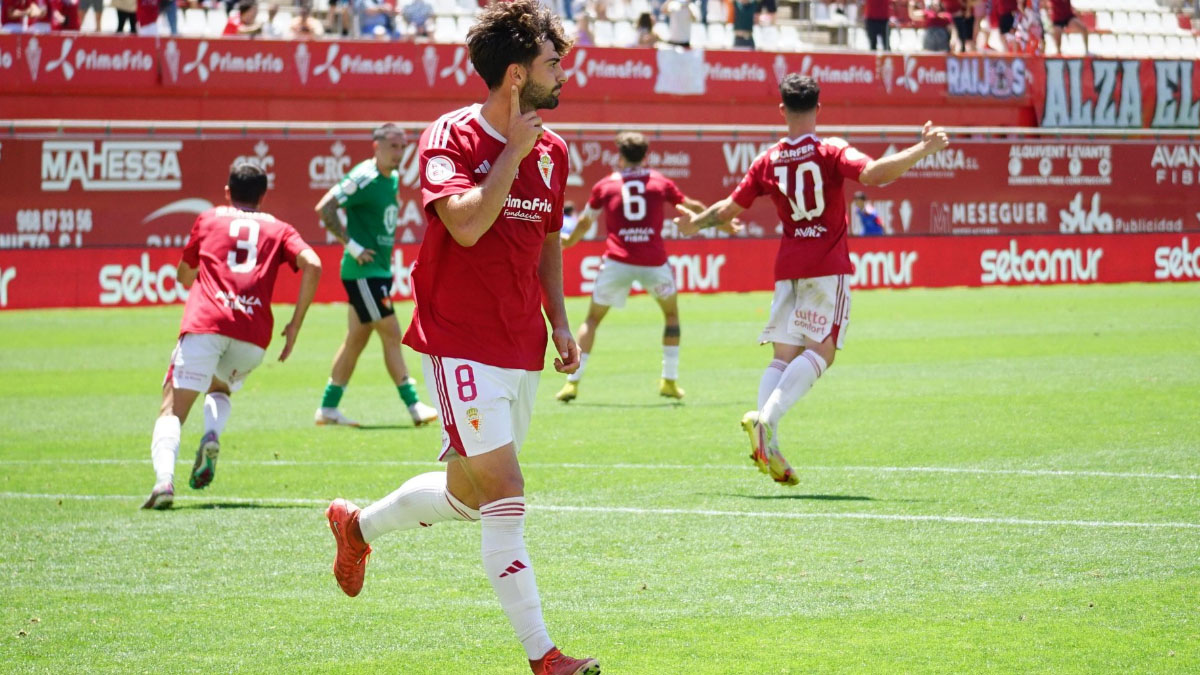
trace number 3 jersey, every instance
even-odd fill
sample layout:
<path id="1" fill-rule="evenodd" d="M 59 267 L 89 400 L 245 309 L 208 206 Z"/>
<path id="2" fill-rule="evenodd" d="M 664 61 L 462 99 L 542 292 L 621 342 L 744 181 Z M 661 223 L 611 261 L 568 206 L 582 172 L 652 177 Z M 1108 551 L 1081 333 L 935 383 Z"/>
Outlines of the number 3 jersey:
<path id="1" fill-rule="evenodd" d="M 683 201 L 684 196 L 674 182 L 654 170 L 636 168 L 615 172 L 597 182 L 591 192 L 587 207 L 604 213 L 607 232 L 605 257 L 618 262 L 642 266 L 660 266 L 668 261 L 662 237 L 665 204 L 677 205 Z"/>
<path id="2" fill-rule="evenodd" d="M 853 273 L 847 243 L 847 213 L 843 187 L 846 178 L 857 181 L 871 159 L 839 138 L 822 138 L 808 134 L 795 139 L 785 138 L 764 152 L 755 161 L 730 197 L 742 208 L 749 208 L 757 197 L 767 194 L 773 202 L 783 226 L 783 234 L 775 265 L 775 280 L 787 280 Z"/>
<path id="3" fill-rule="evenodd" d="M 189 292 L 180 329 L 180 336 L 189 333 L 215 333 L 254 344 L 266 349 L 273 335 L 273 318 L 270 304 L 279 266 L 285 262 L 296 270 L 298 255 L 309 247 L 292 226 L 267 213 L 222 206 L 201 213 L 195 222 L 183 251 L 182 262 L 198 270 L 198 277 Z"/>

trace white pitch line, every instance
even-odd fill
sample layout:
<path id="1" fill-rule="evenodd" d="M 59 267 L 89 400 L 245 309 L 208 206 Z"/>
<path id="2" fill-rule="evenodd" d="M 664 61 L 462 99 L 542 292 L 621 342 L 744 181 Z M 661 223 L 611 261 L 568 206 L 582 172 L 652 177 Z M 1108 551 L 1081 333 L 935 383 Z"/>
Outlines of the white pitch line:
<path id="1" fill-rule="evenodd" d="M 810 466 L 796 465 L 796 470 L 801 471 L 887 473 L 931 473 L 1060 477 L 1086 477 L 1199 481 L 1200 474 L 1182 474 L 1139 472 L 1121 472 L 1086 470 L 1028 469 L 999 469 L 960 467 L 843 466 Z M 622 470 L 753 470 L 752 466 L 743 463 L 717 464 L 603 463 L 579 463 L 523 462 L 522 467 L 539 469 Z M 442 465 L 436 460 L 239 460 L 222 460 L 222 465 L 261 466 L 396 466 L 429 467 Z M 149 460 L 116 458 L 78 458 L 48 459 L 0 459 L 0 465 L 126 465 L 147 464 Z M 191 463 L 182 459 L 179 464 L 186 465 Z"/>
<path id="2" fill-rule="evenodd" d="M 1200 523 L 1023 519 L 1019 518 L 857 513 L 808 513 L 753 511 L 731 511 L 704 509 L 645 508 L 635 507 L 583 506 L 543 504 L 534 502 L 530 507 L 536 511 L 647 515 L 798 519 L 815 520 L 853 520 L 1023 526 L 1057 526 L 1095 528 L 1160 529 L 1200 529 Z M 85 501 L 112 500 L 138 502 L 144 499 L 139 496 L 117 495 L 88 495 L 6 492 L 0 492 L 0 499 L 27 499 L 78 500 Z M 329 500 L 306 498 L 267 498 L 223 496 L 207 499 L 184 497 L 185 501 L 199 503 L 216 499 L 233 503 L 327 505 Z"/>

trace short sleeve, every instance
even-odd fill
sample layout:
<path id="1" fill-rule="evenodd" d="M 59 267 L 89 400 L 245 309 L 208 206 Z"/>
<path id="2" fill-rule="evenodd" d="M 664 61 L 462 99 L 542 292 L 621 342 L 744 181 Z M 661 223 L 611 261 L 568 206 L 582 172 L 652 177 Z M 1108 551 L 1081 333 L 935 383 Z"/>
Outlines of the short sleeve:
<path id="1" fill-rule="evenodd" d="M 282 223 L 284 228 L 282 245 L 280 250 L 283 258 L 290 266 L 294 270 L 298 269 L 297 261 L 299 256 L 302 252 L 311 248 L 304 240 L 300 234 L 290 224 Z"/>
<path id="2" fill-rule="evenodd" d="M 603 187 L 605 180 L 599 181 L 592 187 L 590 196 L 586 206 L 593 210 L 598 210 L 602 207 L 603 201 Z"/>
<path id="3" fill-rule="evenodd" d="M 765 186 L 762 179 L 763 168 L 768 160 L 767 153 L 763 153 L 753 162 L 746 174 L 730 196 L 736 204 L 744 209 L 750 208 L 754 201 L 765 192 Z"/>
<path id="4" fill-rule="evenodd" d="M 195 268 L 199 268 L 200 249 L 203 227 L 207 213 L 202 213 L 195 221 L 183 250 L 181 260 L 190 267 Z"/>
<path id="5" fill-rule="evenodd" d="M 552 233 L 561 231 L 563 224 L 566 185 L 566 172 L 560 172 L 561 177 L 557 185 L 551 218 L 546 230 L 547 235 Z M 562 166 L 566 166 L 568 162 L 565 147 L 561 147 L 560 151 Z"/>
<path id="6" fill-rule="evenodd" d="M 428 211 L 433 203 L 440 199 L 462 193 L 474 188 L 477 184 L 473 176 L 473 169 L 469 166 L 467 154 L 460 144 L 458 134 L 451 133 L 446 142 L 435 147 L 426 146 L 423 139 L 419 160 L 419 165 L 423 207 Z"/>
<path id="7" fill-rule="evenodd" d="M 859 180 L 862 173 L 873 159 L 852 146 L 846 145 L 837 156 L 837 164 L 838 172 L 844 177 L 855 181 Z"/>
<path id="8" fill-rule="evenodd" d="M 678 205 L 684 201 L 685 196 L 674 181 L 664 178 L 664 196 L 667 202 L 673 205 Z"/>
<path id="9" fill-rule="evenodd" d="M 355 205 L 361 200 L 362 174 L 358 171 L 352 170 L 339 181 L 333 188 L 333 195 L 339 207 L 343 208 Z"/>

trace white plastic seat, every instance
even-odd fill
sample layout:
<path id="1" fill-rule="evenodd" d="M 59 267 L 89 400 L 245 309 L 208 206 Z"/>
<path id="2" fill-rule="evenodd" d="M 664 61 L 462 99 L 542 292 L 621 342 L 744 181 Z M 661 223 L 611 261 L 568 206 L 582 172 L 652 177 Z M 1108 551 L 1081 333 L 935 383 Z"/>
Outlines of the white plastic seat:
<path id="1" fill-rule="evenodd" d="M 778 50 L 783 51 L 794 52 L 803 50 L 808 46 L 801 37 L 797 27 L 793 25 L 784 25 L 779 27 Z M 863 32 L 863 39 L 865 40 L 865 32 Z"/>
<path id="2" fill-rule="evenodd" d="M 1139 34 L 1133 36 L 1133 55 L 1140 58 L 1147 58 L 1150 54 L 1150 48 L 1148 36 Z"/>
<path id="3" fill-rule="evenodd" d="M 613 46 L 613 25 L 611 21 L 602 20 L 593 21 L 593 36 L 596 46 L 606 47 Z"/>
<path id="4" fill-rule="evenodd" d="M 204 35 L 206 26 L 205 11 L 197 8 L 181 10 L 179 29 L 182 36 L 197 37 Z"/>
<path id="5" fill-rule="evenodd" d="M 452 43 L 457 41 L 458 29 L 454 16 L 438 16 L 434 19 L 433 34 L 434 41 L 445 43 Z"/>
<path id="6" fill-rule="evenodd" d="M 1062 56 L 1073 57 L 1079 57 L 1084 55 L 1085 50 L 1082 33 L 1068 33 L 1063 35 L 1062 44 L 1063 51 Z"/>
<path id="7" fill-rule="evenodd" d="M 716 23 L 710 22 L 708 26 L 708 34 L 707 47 L 714 49 L 729 49 L 732 45 L 732 34 L 728 31 L 727 26 L 723 23 Z"/>
<path id="8" fill-rule="evenodd" d="M 1121 50 L 1118 44 L 1118 39 L 1116 35 L 1110 34 L 1104 34 L 1097 36 L 1100 40 L 1100 46 L 1097 52 L 1100 55 L 1108 57 L 1117 57 L 1121 55 Z"/>
<path id="9" fill-rule="evenodd" d="M 1132 35 L 1125 33 L 1115 35 L 1116 41 L 1117 51 L 1116 55 L 1120 57 L 1130 57 L 1135 55 L 1135 47 Z"/>
<path id="10" fill-rule="evenodd" d="M 1111 13 L 1106 11 L 1100 11 L 1095 13 L 1095 29 L 1102 32 L 1109 31 L 1113 31 L 1113 17 Z"/>
<path id="11" fill-rule="evenodd" d="M 778 28 L 773 25 L 755 25 L 754 37 L 756 45 L 756 49 L 771 52 L 779 51 L 779 42 L 780 34 Z"/>
<path id="12" fill-rule="evenodd" d="M 637 32 L 631 22 L 622 20 L 613 22 L 614 33 L 613 40 L 613 46 L 622 47 L 628 47 L 637 46 Z"/>

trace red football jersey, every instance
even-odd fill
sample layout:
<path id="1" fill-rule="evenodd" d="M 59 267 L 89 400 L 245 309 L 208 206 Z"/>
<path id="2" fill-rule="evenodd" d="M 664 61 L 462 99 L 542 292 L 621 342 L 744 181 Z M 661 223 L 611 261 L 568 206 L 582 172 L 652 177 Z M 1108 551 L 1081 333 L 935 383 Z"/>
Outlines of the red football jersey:
<path id="1" fill-rule="evenodd" d="M 23 11 L 28 9 L 34 3 L 33 0 L 0 0 L 0 14 L 2 14 L 2 18 L 0 22 L 7 24 L 19 24 L 25 21 L 25 17 L 10 17 L 11 12 L 19 10 Z"/>
<path id="2" fill-rule="evenodd" d="M 644 266 L 661 266 L 668 261 L 662 237 L 665 204 L 676 205 L 683 201 L 684 196 L 675 183 L 653 169 L 636 168 L 615 172 L 597 182 L 591 192 L 588 207 L 603 212 L 607 232 L 605 257 L 623 263 Z"/>
<path id="3" fill-rule="evenodd" d="M 506 139 L 485 121 L 477 104 L 444 115 L 423 132 L 418 148 L 422 195 L 428 225 L 412 273 L 415 308 L 403 342 L 416 351 L 431 355 L 468 359 L 497 367 L 531 370 L 543 369 L 547 339 L 546 321 L 542 313 L 542 290 L 538 275 L 540 255 L 547 236 L 561 229 L 563 202 L 568 170 L 567 148 L 563 139 L 549 129 L 521 162 L 499 217 L 488 231 L 469 249 L 456 243 L 432 206 L 437 200 L 466 192 L 481 184 L 506 145 Z"/>
<path id="4" fill-rule="evenodd" d="M 1071 0 L 1050 0 L 1050 9 L 1051 21 L 1055 23 L 1061 23 L 1069 21 L 1075 14 L 1071 4 Z"/>
<path id="5" fill-rule="evenodd" d="M 843 186 L 845 179 L 857 180 L 871 159 L 839 138 L 822 138 L 809 134 L 796 139 L 785 138 L 760 155 L 731 195 L 733 201 L 747 209 L 757 197 L 764 194 L 770 197 L 783 224 L 783 235 L 775 265 L 775 280 L 807 278 L 852 273 L 847 242 L 847 214 Z"/>
<path id="6" fill-rule="evenodd" d="M 891 4 L 890 0 L 866 0 L 863 14 L 864 18 L 876 20 L 887 19 L 891 16 Z"/>
<path id="7" fill-rule="evenodd" d="M 270 305 L 279 266 L 285 262 L 297 270 L 297 256 L 309 247 L 292 226 L 264 212 L 246 211 L 223 205 L 200 214 L 194 224 L 182 256 L 182 261 L 198 270 L 198 276 L 188 295 L 179 335 L 190 333 L 214 333 L 256 344 L 265 349 L 271 340 L 273 329 L 273 318 Z"/>

